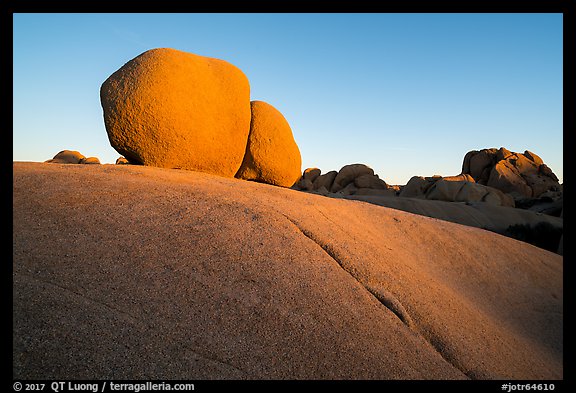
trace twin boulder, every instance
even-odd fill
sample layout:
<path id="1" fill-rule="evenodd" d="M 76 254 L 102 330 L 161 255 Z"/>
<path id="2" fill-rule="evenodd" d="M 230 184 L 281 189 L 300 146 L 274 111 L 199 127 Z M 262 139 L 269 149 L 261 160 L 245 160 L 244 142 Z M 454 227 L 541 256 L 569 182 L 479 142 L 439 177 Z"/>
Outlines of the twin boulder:
<path id="1" fill-rule="evenodd" d="M 235 177 L 287 187 L 292 186 L 301 175 L 301 156 L 288 123 L 281 113 L 269 104 L 259 101 L 250 101 L 250 86 L 247 78 L 241 70 L 228 62 L 167 48 L 160 48 L 147 51 L 131 60 L 108 78 L 102 85 L 100 94 L 106 128 L 111 145 L 130 162 L 152 166 L 200 171 L 227 177 Z"/>

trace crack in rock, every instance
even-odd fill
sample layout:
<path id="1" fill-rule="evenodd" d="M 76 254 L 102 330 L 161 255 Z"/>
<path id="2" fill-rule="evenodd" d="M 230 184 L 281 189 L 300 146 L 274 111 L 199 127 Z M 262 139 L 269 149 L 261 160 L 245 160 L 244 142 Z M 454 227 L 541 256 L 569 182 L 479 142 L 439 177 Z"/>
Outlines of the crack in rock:
<path id="1" fill-rule="evenodd" d="M 403 323 L 410 328 L 414 328 L 414 323 L 405 309 L 397 298 L 389 292 L 382 288 L 375 288 L 369 285 L 363 283 L 344 267 L 342 260 L 338 257 L 332 248 L 318 239 L 309 231 L 301 227 L 298 223 L 287 216 L 285 216 L 302 234 L 315 243 L 348 274 L 371 294 L 384 306 L 388 309 Z"/>
<path id="2" fill-rule="evenodd" d="M 445 361 L 471 379 L 475 379 L 474 374 L 462 367 L 457 359 L 448 351 L 445 343 L 437 337 L 433 336 L 429 339 L 424 335 L 419 332 L 419 330 L 402 304 L 393 294 L 383 288 L 375 288 L 368 284 L 361 282 L 351 271 L 346 268 L 344 263 L 338 256 L 331 246 L 319 240 L 313 233 L 299 225 L 300 224 L 287 216 L 283 214 L 290 223 L 300 232 L 306 237 L 315 243 L 348 274 L 371 294 L 385 307 L 393 313 L 399 320 L 431 346 Z"/>

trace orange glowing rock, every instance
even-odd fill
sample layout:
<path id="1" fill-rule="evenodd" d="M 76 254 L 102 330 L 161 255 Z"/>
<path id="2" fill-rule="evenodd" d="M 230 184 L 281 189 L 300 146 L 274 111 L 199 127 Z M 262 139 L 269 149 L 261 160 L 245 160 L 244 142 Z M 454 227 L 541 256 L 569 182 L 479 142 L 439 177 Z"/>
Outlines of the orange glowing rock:
<path id="1" fill-rule="evenodd" d="M 100 95 L 106 129 L 111 145 L 131 162 L 151 166 L 201 171 L 229 177 L 233 177 L 242 163 L 250 128 L 250 89 L 248 79 L 240 69 L 225 61 L 167 48 L 148 50 L 128 62 L 113 74 L 102 84 Z"/>
<path id="2" fill-rule="evenodd" d="M 56 154 L 52 159 L 45 161 L 47 163 L 71 164 L 79 164 L 82 160 L 87 158 L 78 151 L 68 150 L 63 150 Z"/>
<path id="3" fill-rule="evenodd" d="M 279 111 L 269 104 L 261 101 L 251 101 L 252 119 L 250 132 L 243 162 L 236 176 L 238 178 L 257 181 L 284 187 L 291 187 L 299 180 L 301 173 L 301 157 L 299 149 L 295 141 L 290 127 L 287 121 Z"/>

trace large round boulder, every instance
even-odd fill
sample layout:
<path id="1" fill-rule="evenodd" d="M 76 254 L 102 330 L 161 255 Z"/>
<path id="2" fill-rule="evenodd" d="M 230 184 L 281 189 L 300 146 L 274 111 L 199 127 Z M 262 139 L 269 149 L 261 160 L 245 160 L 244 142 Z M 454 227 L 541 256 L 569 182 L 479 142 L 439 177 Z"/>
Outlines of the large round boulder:
<path id="1" fill-rule="evenodd" d="M 152 166 L 202 171 L 232 178 L 242 164 L 250 127 L 250 89 L 248 79 L 240 69 L 225 61 L 167 48 L 160 48 L 146 51 L 128 62 L 108 78 L 101 86 L 100 95 L 106 129 L 111 145 L 130 162 Z"/>
<path id="2" fill-rule="evenodd" d="M 237 178 L 257 181 L 284 187 L 291 187 L 298 181 L 301 175 L 301 157 L 299 149 L 295 141 L 290 127 L 287 121 L 281 113 L 271 105 L 262 101 L 251 101 L 251 119 L 250 131 L 243 161 L 236 175 Z"/>

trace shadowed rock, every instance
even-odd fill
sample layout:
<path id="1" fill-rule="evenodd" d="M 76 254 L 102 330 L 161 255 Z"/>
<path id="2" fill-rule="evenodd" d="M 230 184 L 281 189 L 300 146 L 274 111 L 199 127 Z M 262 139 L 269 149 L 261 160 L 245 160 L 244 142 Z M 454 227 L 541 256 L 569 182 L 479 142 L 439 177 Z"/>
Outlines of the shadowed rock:
<path id="1" fill-rule="evenodd" d="M 357 177 L 368 174 L 369 175 L 374 175 L 373 169 L 363 164 L 349 164 L 342 167 L 335 178 L 330 190 L 333 192 L 337 192 L 341 190 L 356 179 Z"/>
<path id="2" fill-rule="evenodd" d="M 328 191 L 330 190 L 335 179 L 338 173 L 337 171 L 330 171 L 325 174 L 318 176 L 313 182 L 313 189 L 315 190 L 319 190 L 323 188 L 327 190 Z"/>
<path id="3" fill-rule="evenodd" d="M 296 186 L 296 189 L 300 190 L 309 191 L 314 191 L 314 182 L 321 174 L 321 170 L 318 168 L 306 168 L 302 176 Z"/>

